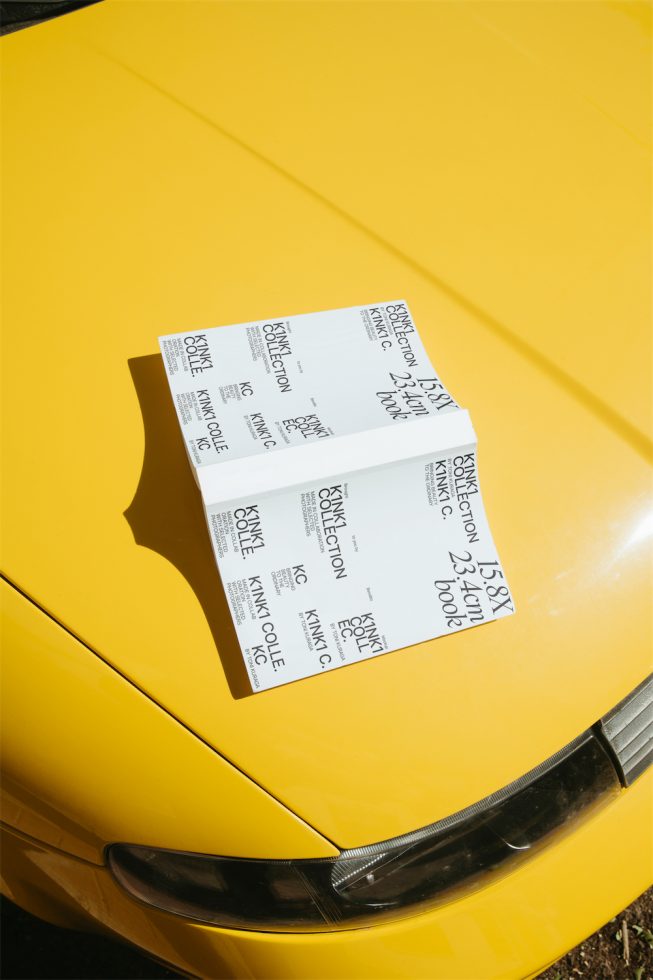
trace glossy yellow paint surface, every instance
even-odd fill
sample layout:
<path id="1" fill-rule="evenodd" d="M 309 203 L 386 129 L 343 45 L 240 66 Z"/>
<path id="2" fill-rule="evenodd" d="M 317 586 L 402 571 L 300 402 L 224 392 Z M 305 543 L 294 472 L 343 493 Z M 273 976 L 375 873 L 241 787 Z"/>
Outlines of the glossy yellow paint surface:
<path id="1" fill-rule="evenodd" d="M 161 706 L 337 846 L 357 846 L 412 830 L 478 800 L 547 758 L 620 700 L 650 669 L 649 331 L 649 72 L 650 39 L 642 6 L 605 3 L 288 3 L 107 3 L 3 39 L 5 432 L 3 569 L 9 578 Z M 459 401 L 471 411 L 479 438 L 480 475 L 490 523 L 517 602 L 516 617 L 247 698 L 199 501 L 173 416 L 155 339 L 161 333 L 391 298 L 406 295 L 434 363 Z"/>
<path id="2" fill-rule="evenodd" d="M 0 688 L 0 743 L 2 747 L 2 820 L 11 827 L 86 861 L 101 865 L 107 842 L 124 841 L 203 852 L 271 857 L 334 855 L 338 850 L 182 727 L 5 582 L 0 582 L 3 629 L 2 684 Z"/>
<path id="3" fill-rule="evenodd" d="M 38 912 L 35 902 L 51 899 L 50 915 L 79 914 L 79 899 L 86 901 L 87 916 L 96 927 L 109 929 L 194 976 L 266 977 L 270 980 L 355 978 L 428 978 L 432 980 L 510 980 L 531 975 L 597 928 L 646 888 L 652 859 L 651 838 L 653 775 L 652 771 L 557 846 L 544 851 L 517 872 L 464 899 L 429 913 L 384 926 L 326 935 L 291 935 L 226 931 L 193 924 L 140 906 L 124 895 L 106 870 L 55 852 L 12 834 L 2 834 L 6 888 L 13 898 Z"/>

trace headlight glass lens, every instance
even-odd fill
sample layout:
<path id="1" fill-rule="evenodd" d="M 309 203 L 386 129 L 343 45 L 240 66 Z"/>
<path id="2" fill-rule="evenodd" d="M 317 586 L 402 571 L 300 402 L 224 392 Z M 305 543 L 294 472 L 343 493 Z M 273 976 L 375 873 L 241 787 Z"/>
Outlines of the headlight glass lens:
<path id="1" fill-rule="evenodd" d="M 271 931 L 313 931 L 362 926 L 383 919 L 426 910 L 486 880 L 490 874 L 505 873 L 534 852 L 576 818 L 612 798 L 620 791 L 620 781 L 606 752 L 592 732 L 587 732 L 564 750 L 516 782 L 471 807 L 422 830 L 378 844 L 343 852 L 336 858 L 290 861 L 225 858 L 119 844 L 109 848 L 109 865 L 117 880 L 127 891 L 146 904 L 192 919 L 225 927 Z"/>

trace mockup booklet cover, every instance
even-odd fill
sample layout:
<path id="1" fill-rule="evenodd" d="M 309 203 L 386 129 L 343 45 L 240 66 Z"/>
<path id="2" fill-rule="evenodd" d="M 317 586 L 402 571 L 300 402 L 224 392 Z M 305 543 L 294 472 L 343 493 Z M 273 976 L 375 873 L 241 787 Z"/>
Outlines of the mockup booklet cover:
<path id="1" fill-rule="evenodd" d="M 173 334 L 160 338 L 161 351 L 188 455 L 201 493 L 214 552 L 253 690 L 259 691 L 506 616 L 515 609 L 489 528 L 479 487 L 475 434 L 468 414 L 449 393 L 431 365 L 405 301 L 385 303 Z"/>

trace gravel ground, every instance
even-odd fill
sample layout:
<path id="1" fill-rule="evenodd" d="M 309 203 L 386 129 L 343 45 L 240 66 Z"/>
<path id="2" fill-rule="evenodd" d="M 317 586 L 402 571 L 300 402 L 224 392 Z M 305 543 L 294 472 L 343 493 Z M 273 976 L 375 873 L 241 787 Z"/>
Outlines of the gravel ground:
<path id="1" fill-rule="evenodd" d="M 541 974 L 538 980 L 576 980 L 581 976 L 593 980 L 653 980 L 653 889 L 649 889 L 623 912 Z"/>
<path id="2" fill-rule="evenodd" d="M 99 977 L 114 980 L 129 980 L 135 978 L 173 978 L 177 976 L 129 948 L 105 938 L 56 928 L 39 921 L 3 898 L 2 903 L 2 977 L 6 980 L 33 978 L 40 980 L 94 980 Z M 653 889 L 650 889 L 627 909 L 541 975 L 539 980 L 577 980 L 580 976 L 592 980 L 653 980 Z"/>

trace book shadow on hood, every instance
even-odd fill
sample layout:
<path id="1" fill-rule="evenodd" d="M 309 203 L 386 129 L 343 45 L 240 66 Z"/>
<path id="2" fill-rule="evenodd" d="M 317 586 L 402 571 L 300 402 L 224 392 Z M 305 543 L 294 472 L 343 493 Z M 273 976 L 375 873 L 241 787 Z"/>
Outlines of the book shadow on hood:
<path id="1" fill-rule="evenodd" d="M 174 565 L 189 583 L 202 608 L 215 643 L 232 696 L 239 699 L 253 694 L 210 541 L 199 489 L 194 480 L 179 427 L 160 354 L 152 354 L 129 359 L 128 363 L 142 413 L 145 441 L 143 466 L 134 498 L 124 513 L 137 544 L 158 553 Z"/>

